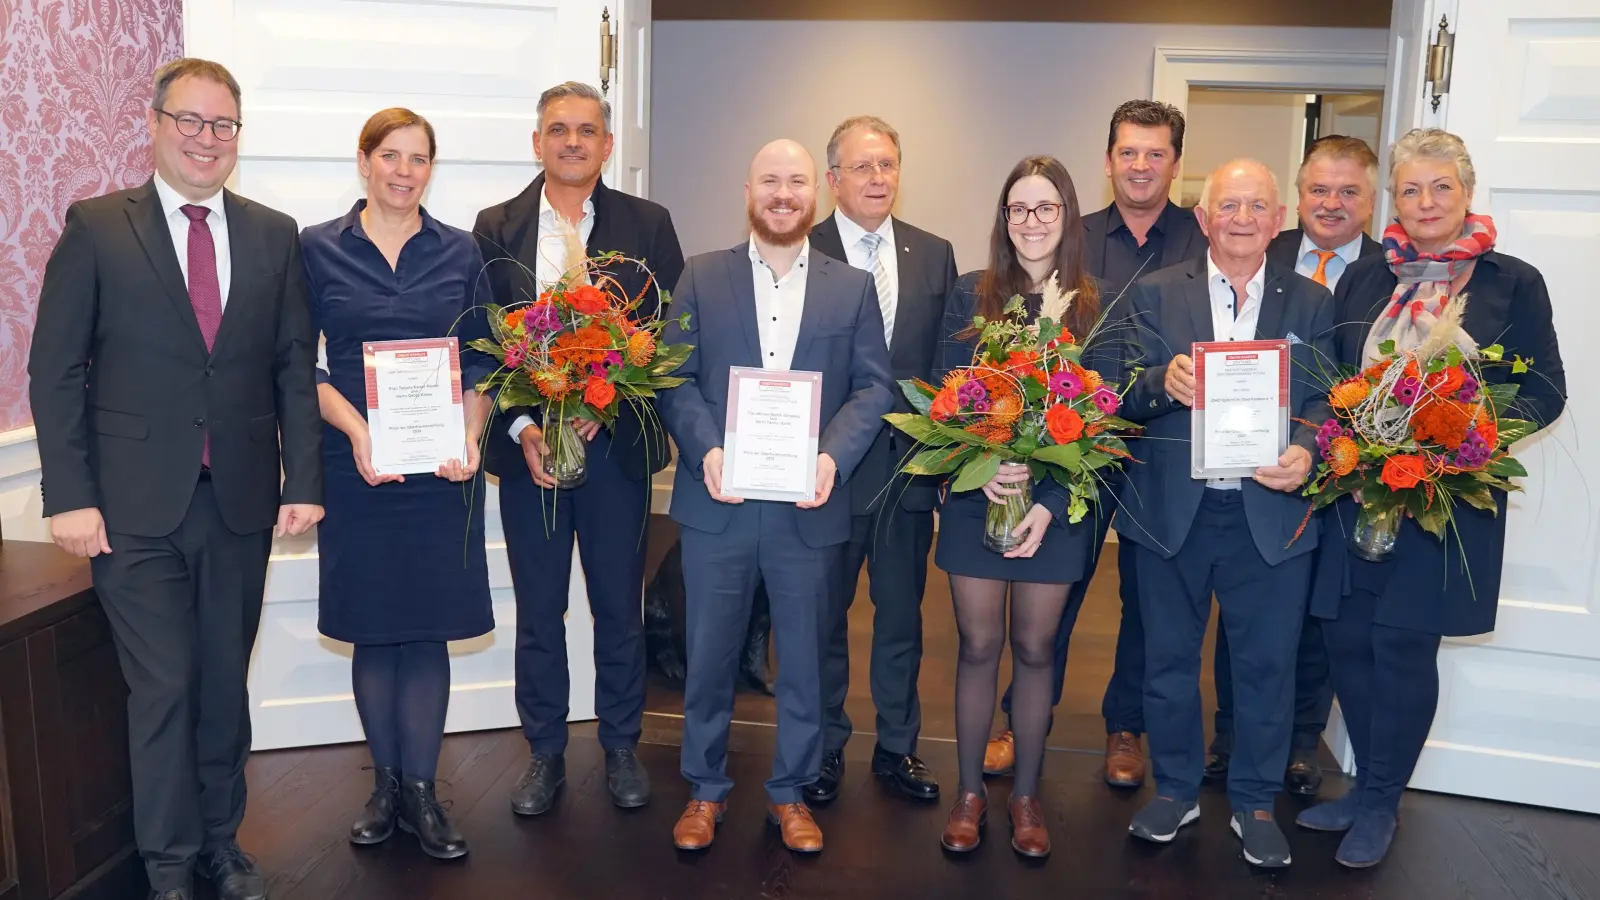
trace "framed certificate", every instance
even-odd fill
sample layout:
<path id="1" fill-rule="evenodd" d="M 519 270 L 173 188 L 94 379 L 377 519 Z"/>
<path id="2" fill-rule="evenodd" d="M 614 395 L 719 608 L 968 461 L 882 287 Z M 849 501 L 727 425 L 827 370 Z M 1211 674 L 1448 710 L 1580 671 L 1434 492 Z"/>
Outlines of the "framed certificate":
<path id="1" fill-rule="evenodd" d="M 1290 344 L 1284 340 L 1195 343 L 1192 347 L 1196 384 L 1191 422 L 1192 478 L 1242 478 L 1252 476 L 1258 467 L 1275 465 L 1287 447 L 1289 432 Z"/>
<path id="2" fill-rule="evenodd" d="M 465 427 L 460 358 L 457 337 L 363 343 L 368 424 L 372 447 L 371 462 L 379 474 L 431 474 L 449 459 L 465 459 Z"/>
<path id="3" fill-rule="evenodd" d="M 815 500 L 821 400 L 822 374 L 817 372 L 777 371 L 756 368 L 730 367 L 722 484 L 723 494 L 740 498 L 792 502 Z"/>

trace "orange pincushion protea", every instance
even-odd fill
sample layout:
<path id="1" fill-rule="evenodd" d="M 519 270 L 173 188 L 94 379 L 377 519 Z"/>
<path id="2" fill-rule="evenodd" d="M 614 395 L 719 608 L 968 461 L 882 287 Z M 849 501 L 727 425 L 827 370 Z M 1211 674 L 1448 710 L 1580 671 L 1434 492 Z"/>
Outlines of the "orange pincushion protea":
<path id="1" fill-rule="evenodd" d="M 942 390 L 953 392 L 963 384 L 970 379 L 970 371 L 964 368 L 956 368 L 947 373 L 941 385 Z"/>
<path id="2" fill-rule="evenodd" d="M 1008 425 L 1002 425 L 987 421 L 966 426 L 966 431 L 988 443 L 1001 444 L 1009 442 L 1013 436 L 1013 429 Z"/>
<path id="3" fill-rule="evenodd" d="M 1388 358 L 1380 361 L 1370 366 L 1363 371 L 1363 376 L 1369 379 L 1376 380 L 1381 378 L 1393 362 L 1393 358 Z"/>
<path id="4" fill-rule="evenodd" d="M 534 373 L 533 381 L 540 394 L 550 401 L 559 401 L 563 399 L 576 388 L 576 384 L 572 378 L 568 369 L 565 365 L 545 367 Z"/>
<path id="5" fill-rule="evenodd" d="M 648 364 L 654 358 L 656 351 L 656 344 L 654 336 L 651 332 L 640 330 L 629 337 L 626 349 L 626 358 L 631 365 L 642 367 Z"/>
<path id="6" fill-rule="evenodd" d="M 1021 399 L 1013 394 L 1001 398 L 992 404 L 988 418 L 990 423 L 1009 427 L 1015 423 L 1021 416 L 1023 411 Z"/>
<path id="7" fill-rule="evenodd" d="M 1363 378 L 1354 378 L 1335 385 L 1329 393 L 1329 402 L 1333 407 L 1347 410 L 1353 408 L 1365 400 L 1370 393 L 1371 389 L 1370 383 Z"/>
<path id="8" fill-rule="evenodd" d="M 1070 371 L 1082 381 L 1086 395 L 1093 392 L 1103 385 L 1103 380 L 1098 372 L 1086 368 L 1076 363 L 1068 362 Z"/>
<path id="9" fill-rule="evenodd" d="M 1344 476 L 1354 471 L 1359 462 L 1359 447 L 1352 438 L 1341 436 L 1332 440 L 1329 446 L 1328 458 L 1331 470 L 1338 476 Z"/>

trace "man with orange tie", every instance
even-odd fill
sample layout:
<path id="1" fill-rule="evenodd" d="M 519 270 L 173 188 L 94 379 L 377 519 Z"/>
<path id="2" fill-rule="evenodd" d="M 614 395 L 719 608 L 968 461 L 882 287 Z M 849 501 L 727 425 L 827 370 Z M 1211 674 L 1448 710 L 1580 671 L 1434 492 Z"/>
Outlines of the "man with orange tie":
<path id="1" fill-rule="evenodd" d="M 1282 231 L 1267 248 L 1268 259 L 1333 290 L 1347 267 L 1357 259 L 1382 252 L 1382 246 L 1366 234 L 1374 209 L 1377 186 L 1378 158 L 1364 140 L 1340 135 L 1328 135 L 1311 144 L 1297 178 L 1299 228 Z M 1315 796 L 1323 779 L 1317 755 L 1320 736 L 1327 724 L 1332 698 L 1327 655 L 1322 639 L 1320 622 L 1308 616 L 1303 627 L 1296 665 L 1295 712 L 1290 758 L 1285 775 L 1285 790 L 1301 796 Z M 1219 627 L 1214 666 L 1218 706 L 1215 719 L 1215 735 L 1203 770 L 1208 781 L 1226 777 L 1233 748 L 1233 696 L 1226 633 Z"/>

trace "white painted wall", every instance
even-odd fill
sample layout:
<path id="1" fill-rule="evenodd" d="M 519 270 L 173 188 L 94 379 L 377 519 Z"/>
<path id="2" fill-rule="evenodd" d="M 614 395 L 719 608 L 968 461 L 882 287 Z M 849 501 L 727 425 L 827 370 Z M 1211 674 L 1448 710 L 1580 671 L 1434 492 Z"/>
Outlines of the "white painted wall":
<path id="1" fill-rule="evenodd" d="M 1241 156 L 1253 157 L 1268 165 L 1278 177 L 1280 202 L 1288 208 L 1284 228 L 1296 227 L 1296 191 L 1293 179 L 1303 156 L 1307 105 L 1304 93 L 1228 91 L 1196 88 L 1189 93 L 1182 206 L 1197 205 L 1206 175 L 1222 164 Z"/>

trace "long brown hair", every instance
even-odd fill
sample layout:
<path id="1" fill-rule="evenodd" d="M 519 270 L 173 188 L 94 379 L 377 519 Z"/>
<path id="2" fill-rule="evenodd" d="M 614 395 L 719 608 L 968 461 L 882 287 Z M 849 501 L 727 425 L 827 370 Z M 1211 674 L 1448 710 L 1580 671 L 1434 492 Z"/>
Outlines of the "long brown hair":
<path id="1" fill-rule="evenodd" d="M 1022 177 L 1042 176 L 1055 187 L 1062 199 L 1063 207 L 1060 219 L 1062 237 L 1056 253 L 1054 270 L 1062 291 L 1078 290 L 1064 324 L 1082 340 L 1100 319 L 1100 296 L 1095 280 L 1085 268 L 1086 241 L 1081 212 L 1073 181 L 1061 162 L 1050 156 L 1032 156 L 1021 160 L 1013 169 L 1002 186 L 995 209 L 988 264 L 977 286 L 976 314 L 992 320 L 1002 317 L 1005 304 L 1014 295 L 1035 292 L 1033 280 L 1023 268 L 1009 234 L 1005 210 L 1011 189 Z"/>

